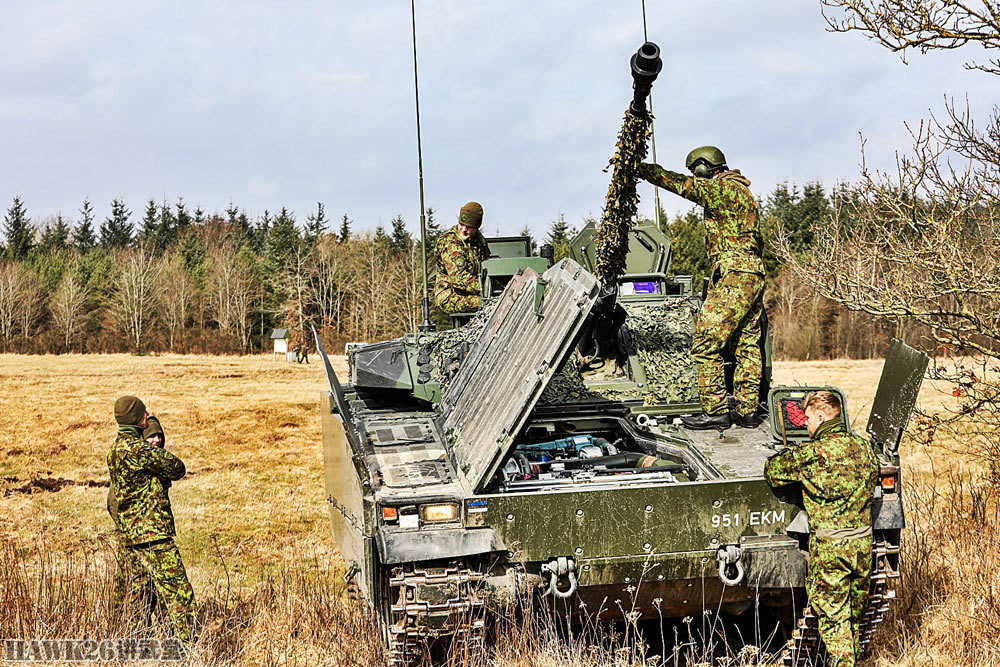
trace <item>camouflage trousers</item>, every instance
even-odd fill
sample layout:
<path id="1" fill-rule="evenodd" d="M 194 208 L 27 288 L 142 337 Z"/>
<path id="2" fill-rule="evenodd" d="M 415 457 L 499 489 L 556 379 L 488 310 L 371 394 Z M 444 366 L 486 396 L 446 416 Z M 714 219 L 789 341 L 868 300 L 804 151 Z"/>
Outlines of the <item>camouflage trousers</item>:
<path id="1" fill-rule="evenodd" d="M 859 627 L 866 603 L 872 567 L 872 541 L 870 537 L 851 539 L 819 538 L 814 535 L 810 538 L 809 573 L 806 589 L 810 606 L 817 616 L 819 631 L 829 655 L 831 667 L 854 667 L 859 653 Z"/>
<path id="2" fill-rule="evenodd" d="M 479 310 L 481 303 L 481 296 L 478 294 L 471 294 L 460 292 L 454 289 L 448 288 L 440 288 L 435 290 L 434 295 L 434 302 L 444 313 L 449 314 L 472 312 Z"/>
<path id="3" fill-rule="evenodd" d="M 730 271 L 714 282 L 710 288 L 698 319 L 692 345 L 692 356 L 697 366 L 699 395 L 703 411 L 708 414 L 721 414 L 727 411 L 723 352 L 730 347 L 736 360 L 733 382 L 733 392 L 738 413 L 744 415 L 755 413 L 759 400 L 759 389 L 762 373 L 762 360 L 759 346 L 763 305 L 764 277 L 758 274 Z"/>
<path id="4" fill-rule="evenodd" d="M 196 611 L 193 589 L 189 581 L 177 546 L 172 540 L 143 547 L 120 547 L 115 551 L 118 560 L 115 581 L 115 600 L 118 604 L 131 606 L 138 614 L 137 625 L 149 626 L 158 603 L 163 607 L 174 629 L 175 635 L 184 642 L 191 642 L 193 638 Z"/>

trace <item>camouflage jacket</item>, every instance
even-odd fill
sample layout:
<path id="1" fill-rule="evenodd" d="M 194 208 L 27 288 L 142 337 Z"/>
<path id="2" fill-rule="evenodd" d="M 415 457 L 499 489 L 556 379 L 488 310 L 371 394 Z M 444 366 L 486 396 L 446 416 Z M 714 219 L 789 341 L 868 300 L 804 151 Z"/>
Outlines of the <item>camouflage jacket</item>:
<path id="1" fill-rule="evenodd" d="M 872 446 L 862 438 L 849 432 L 841 418 L 822 423 L 812 439 L 792 446 L 768 459 L 765 465 L 765 478 L 773 487 L 793 483 L 801 483 L 811 531 L 821 537 L 840 537 L 834 531 L 871 528 L 871 508 L 879 467 Z"/>
<path id="2" fill-rule="evenodd" d="M 703 207 L 705 213 L 704 220 L 707 230 L 707 254 L 712 265 L 719 268 L 722 272 L 735 271 L 764 274 L 762 255 L 763 243 L 758 217 L 757 202 L 748 187 L 750 183 L 738 170 L 725 171 L 713 178 L 705 178 L 668 171 L 654 164 L 642 164 L 639 170 L 640 176 L 657 186 L 667 189 Z"/>
<path id="3" fill-rule="evenodd" d="M 107 457 L 111 490 L 117 503 L 116 524 L 127 546 L 171 537 L 175 534 L 174 521 L 164 482 L 181 479 L 186 471 L 183 462 L 169 451 L 144 441 L 137 428 L 121 427 Z"/>
<path id="4" fill-rule="evenodd" d="M 448 289 L 467 294 L 478 294 L 481 288 L 479 275 L 482 262 L 489 258 L 489 250 L 484 238 L 479 231 L 468 241 L 462 240 L 458 233 L 458 224 L 441 234 L 435 246 L 436 270 L 436 290 Z"/>

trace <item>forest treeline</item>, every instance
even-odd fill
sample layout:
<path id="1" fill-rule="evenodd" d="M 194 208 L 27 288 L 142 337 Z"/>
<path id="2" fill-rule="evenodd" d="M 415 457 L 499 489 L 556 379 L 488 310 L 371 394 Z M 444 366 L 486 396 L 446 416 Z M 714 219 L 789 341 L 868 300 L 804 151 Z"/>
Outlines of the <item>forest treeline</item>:
<path id="1" fill-rule="evenodd" d="M 108 352 L 254 353 L 268 350 L 274 327 L 305 331 L 313 324 L 332 345 L 393 337 L 416 328 L 422 291 L 422 262 L 419 239 L 411 234 L 402 215 L 395 216 L 388 226 L 358 232 L 348 215 L 329 220 L 322 202 L 301 221 L 286 208 L 252 217 L 234 204 L 215 214 L 189 208 L 182 199 L 172 203 L 149 200 L 137 216 L 120 197 L 111 202 L 108 214 L 99 222 L 92 203 L 85 199 L 73 220 L 59 215 L 32 218 L 26 202 L 16 195 L 4 216 L 4 242 L 0 263 L 0 342 L 4 351 L 33 353 Z M 903 332 L 827 301 L 796 281 L 769 250 L 767 303 L 776 357 L 800 359 L 880 356 L 889 337 Z M 808 253 L 811 226 L 828 219 L 836 192 L 828 194 L 818 182 L 802 187 L 782 183 L 760 203 L 765 230 L 792 230 L 794 247 Z M 673 274 L 694 274 L 697 286 L 709 269 L 699 209 L 670 219 L 660 211 L 661 225 L 673 242 Z M 551 224 L 543 241 L 554 245 L 557 260 L 567 255 L 575 229 L 561 213 Z M 428 248 L 450 223 L 440 223 L 433 209 L 427 209 Z"/>

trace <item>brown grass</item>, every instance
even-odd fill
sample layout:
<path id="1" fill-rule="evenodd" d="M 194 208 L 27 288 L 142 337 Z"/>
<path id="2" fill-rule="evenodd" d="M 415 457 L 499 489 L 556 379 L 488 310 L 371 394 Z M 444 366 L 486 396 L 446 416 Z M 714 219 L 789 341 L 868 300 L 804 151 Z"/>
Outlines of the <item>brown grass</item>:
<path id="1" fill-rule="evenodd" d="M 318 401 L 324 382 L 319 364 L 303 366 L 272 361 L 270 357 L 236 357 L 92 355 L 0 357 L 0 636 L 114 636 L 127 630 L 110 606 L 110 521 L 104 508 L 107 475 L 105 456 L 115 431 L 111 410 L 117 395 L 136 392 L 163 421 L 169 448 L 185 460 L 190 474 L 171 489 L 180 548 L 197 595 L 204 630 L 196 650 L 195 664 L 378 664 L 382 657 L 369 614 L 346 601 L 340 576 L 343 567 L 329 536 L 322 484 Z M 904 539 L 903 593 L 871 663 L 882 667 L 938 664 L 1000 664 L 1000 576 L 998 491 L 983 482 L 955 441 L 940 441 L 931 447 L 904 441 L 903 464 L 907 480 L 908 529 Z M 554 641 L 551 629 L 523 628 L 523 621 L 486 657 L 491 664 L 629 665 L 642 662 L 628 627 L 616 637 L 592 632 L 583 644 Z M 845 390 L 855 428 L 862 431 L 882 364 L 878 360 L 775 364 L 776 383 L 833 384 Z M 926 384 L 920 404 L 931 412 L 949 406 L 949 399 Z M 671 665 L 680 653 L 660 655 Z M 739 663 L 756 664 L 747 653 Z"/>

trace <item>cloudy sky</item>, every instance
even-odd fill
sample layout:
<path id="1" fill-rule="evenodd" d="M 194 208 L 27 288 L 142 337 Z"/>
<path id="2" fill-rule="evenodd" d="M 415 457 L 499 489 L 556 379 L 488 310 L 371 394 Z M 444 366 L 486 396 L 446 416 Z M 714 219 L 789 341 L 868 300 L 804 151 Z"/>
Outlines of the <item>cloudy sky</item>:
<path id="1" fill-rule="evenodd" d="M 112 197 L 123 196 L 137 219 L 146 200 L 183 197 L 190 207 L 221 212 L 231 200 L 254 215 L 286 205 L 301 219 L 321 200 L 332 218 L 347 212 L 358 228 L 371 228 L 401 212 L 414 230 L 419 220 L 409 3 L 332 1 L 142 2 L 14 0 L 4 3 L 0 40 L 0 186 L 3 208 L 19 193 L 35 219 L 60 211 L 74 219 L 85 195 L 104 217 Z M 609 175 L 603 172 L 630 96 L 629 57 L 642 42 L 641 1 L 416 0 L 426 198 L 449 224 L 465 200 L 483 202 L 489 232 L 514 233 L 525 225 L 542 232 L 561 211 L 572 224 L 599 212 Z M 963 59 L 981 55 L 977 50 L 921 56 L 913 53 L 908 64 L 858 35 L 830 35 L 814 0 L 660 2 L 647 2 L 649 38 L 661 46 L 666 64 L 653 89 L 658 159 L 665 166 L 679 168 L 687 151 L 698 144 L 717 143 L 763 196 L 780 181 L 831 183 L 856 177 L 862 132 L 870 165 L 889 166 L 908 138 L 903 121 L 916 121 L 941 108 L 944 95 L 969 96 L 974 110 L 984 111 L 997 98 L 999 78 L 963 70 Z M 663 202 L 671 213 L 687 209 L 685 203 L 664 192 Z M 652 213 L 652 189 L 645 187 L 641 210 Z"/>

